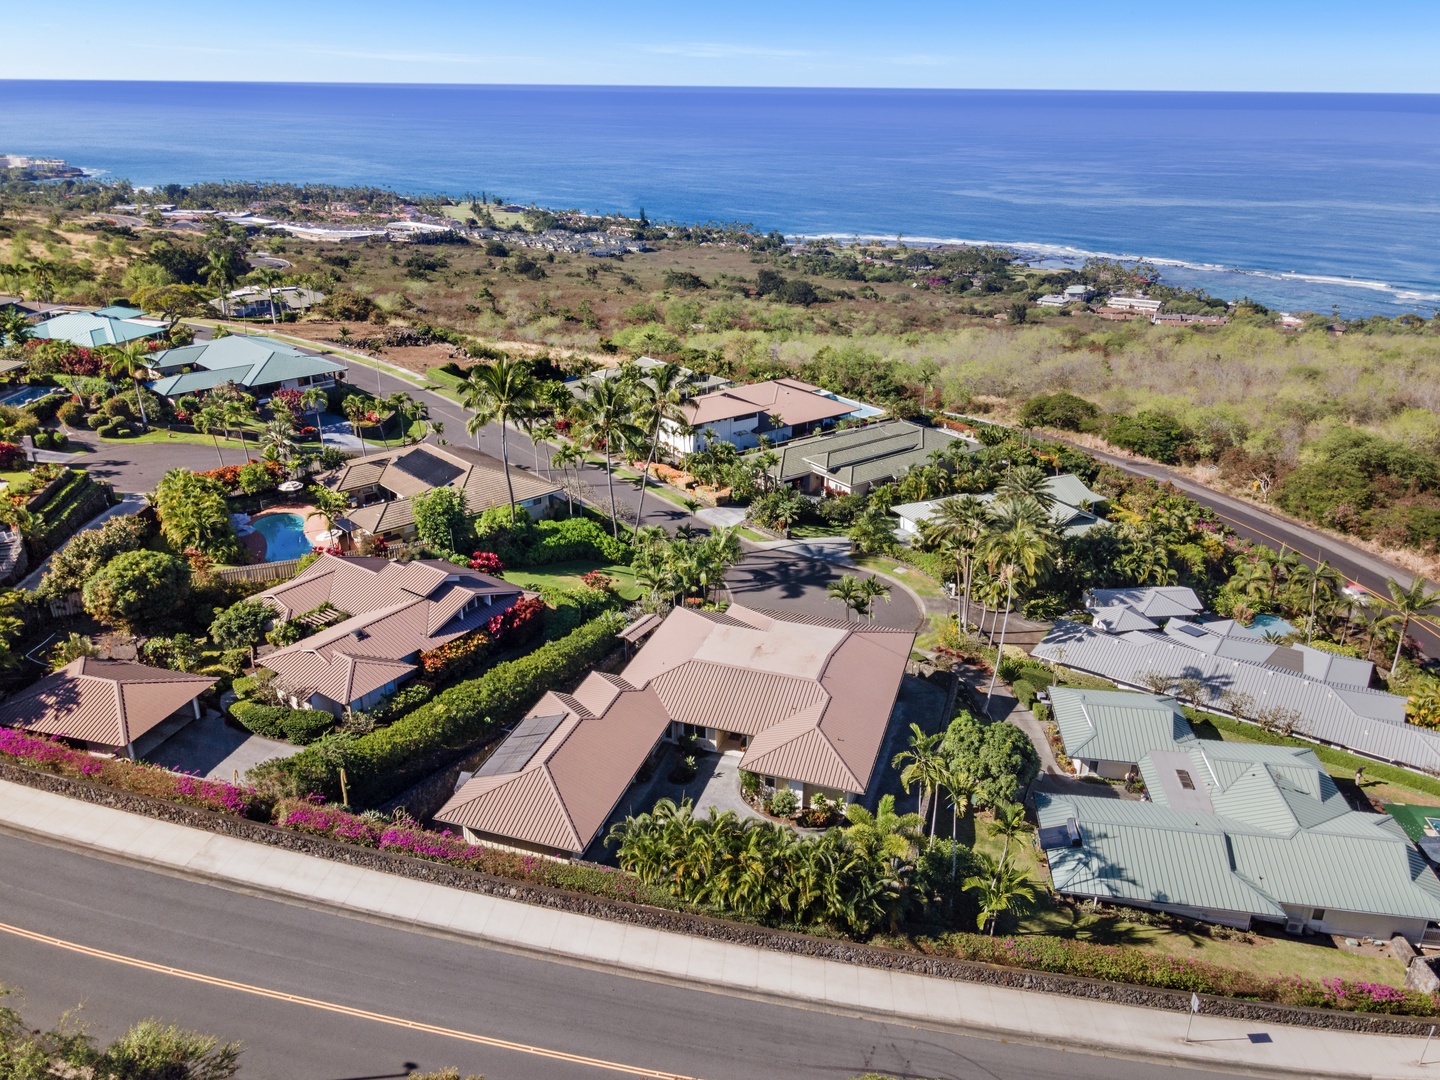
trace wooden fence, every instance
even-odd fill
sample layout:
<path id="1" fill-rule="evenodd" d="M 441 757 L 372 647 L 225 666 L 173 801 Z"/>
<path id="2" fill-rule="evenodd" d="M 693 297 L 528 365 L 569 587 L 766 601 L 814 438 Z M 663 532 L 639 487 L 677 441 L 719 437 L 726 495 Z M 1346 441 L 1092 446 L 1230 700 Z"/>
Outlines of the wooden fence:
<path id="1" fill-rule="evenodd" d="M 223 581 L 269 582 L 288 578 L 297 573 L 300 567 L 301 558 L 260 563 L 231 567 L 214 568 L 211 572 L 213 576 Z"/>

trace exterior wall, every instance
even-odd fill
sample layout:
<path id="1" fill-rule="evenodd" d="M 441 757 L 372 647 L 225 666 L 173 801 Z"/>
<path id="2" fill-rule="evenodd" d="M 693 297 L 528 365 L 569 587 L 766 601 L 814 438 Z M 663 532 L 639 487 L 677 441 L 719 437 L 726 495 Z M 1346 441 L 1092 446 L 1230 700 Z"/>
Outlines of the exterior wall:
<path id="1" fill-rule="evenodd" d="M 1072 758 L 1076 766 L 1076 771 L 1078 776 L 1094 775 L 1113 780 L 1123 780 L 1127 774 L 1133 772 L 1138 774 L 1138 767 L 1133 763 L 1104 760 Z"/>
<path id="2" fill-rule="evenodd" d="M 802 806 L 812 806 L 816 796 L 823 796 L 826 800 L 843 804 L 849 804 L 855 797 L 852 793 L 836 789 L 807 784 L 803 784 L 800 791 Z M 791 780 L 792 790 L 795 782 Z"/>
<path id="3" fill-rule="evenodd" d="M 742 450 L 758 448 L 760 435 L 764 435 L 773 441 L 784 441 L 794 437 L 790 426 L 774 426 L 763 410 L 745 417 L 723 420 L 701 426 L 692 435 L 683 435 L 675 425 L 668 422 L 662 425 L 660 440 L 663 445 L 681 456 L 704 448 L 711 442 L 727 442 Z M 706 430 L 714 432 L 714 440 L 705 438 Z"/>
<path id="4" fill-rule="evenodd" d="M 529 855 L 535 855 L 560 861 L 567 861 L 579 853 L 577 853 L 530 844 L 511 838 L 483 832 L 478 832 L 462 826 L 462 833 L 467 843 L 503 849 Z"/>
<path id="5" fill-rule="evenodd" d="M 1252 913 L 1217 909 L 1203 909 L 1179 905 L 1143 902 L 1104 896 L 1099 896 L 1102 902 L 1118 906 L 1164 912 L 1195 920 L 1218 924 L 1244 930 L 1249 929 L 1253 918 Z M 1079 900 L 1089 900 L 1097 898 L 1093 894 L 1070 892 L 1065 894 Z"/>
<path id="6" fill-rule="evenodd" d="M 1423 935 L 1427 925 L 1426 920 L 1339 910 L 1324 910 L 1283 904 L 1292 921 L 1302 922 L 1306 930 L 1317 933 L 1356 937 L 1370 937 L 1386 941 L 1397 934 L 1414 943 L 1418 943 Z"/>
<path id="7" fill-rule="evenodd" d="M 693 730 L 699 726 L 689 725 L 678 722 L 671 722 L 669 730 L 669 737 L 676 742 L 688 734 L 694 735 L 698 749 L 710 752 L 718 752 L 719 745 L 725 734 L 716 728 L 704 728 Z"/>

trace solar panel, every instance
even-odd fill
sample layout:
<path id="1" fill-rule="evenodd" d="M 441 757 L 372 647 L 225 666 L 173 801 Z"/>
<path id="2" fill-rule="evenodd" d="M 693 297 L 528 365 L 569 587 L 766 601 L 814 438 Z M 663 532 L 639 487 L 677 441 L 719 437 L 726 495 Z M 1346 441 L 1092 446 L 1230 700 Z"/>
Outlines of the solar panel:
<path id="1" fill-rule="evenodd" d="M 426 452 L 422 449 L 418 449 L 393 461 L 390 466 L 434 488 L 447 486 L 465 471 L 461 467 Z"/>
<path id="2" fill-rule="evenodd" d="M 528 717 L 520 722 L 476 772 L 475 776 L 490 776 L 517 772 L 525 768 L 543 744 L 565 719 L 564 714 L 552 716 Z"/>

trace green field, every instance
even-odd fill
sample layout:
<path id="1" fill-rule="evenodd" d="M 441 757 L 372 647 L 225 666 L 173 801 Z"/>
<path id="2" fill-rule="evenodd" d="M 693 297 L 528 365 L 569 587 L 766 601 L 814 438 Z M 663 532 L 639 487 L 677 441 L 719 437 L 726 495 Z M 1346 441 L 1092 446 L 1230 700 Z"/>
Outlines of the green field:
<path id="1" fill-rule="evenodd" d="M 508 581 L 526 588 L 550 587 L 564 589 L 574 589 L 582 586 L 582 576 L 591 571 L 598 570 L 612 578 L 617 595 L 628 602 L 641 598 L 642 590 L 636 583 L 634 573 L 628 565 L 606 565 L 593 562 L 577 561 L 552 564 L 533 569 L 521 569 L 507 570 L 505 576 Z"/>

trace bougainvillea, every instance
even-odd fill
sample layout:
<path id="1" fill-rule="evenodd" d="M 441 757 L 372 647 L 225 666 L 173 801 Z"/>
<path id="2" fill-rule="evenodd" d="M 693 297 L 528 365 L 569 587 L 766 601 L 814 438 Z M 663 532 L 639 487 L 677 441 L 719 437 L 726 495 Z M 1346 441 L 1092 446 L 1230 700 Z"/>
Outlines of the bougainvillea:
<path id="1" fill-rule="evenodd" d="M 504 565 L 499 555 L 493 552 L 483 551 L 475 551 L 469 561 L 469 567 L 474 570 L 494 576 L 503 576 Z"/>
<path id="2" fill-rule="evenodd" d="M 505 611 L 491 618 L 487 624 L 487 631 L 493 641 L 511 643 L 524 640 L 539 629 L 540 623 L 545 607 L 543 601 L 535 597 L 524 597 Z"/>
<path id="3" fill-rule="evenodd" d="M 426 676 L 439 679 L 451 674 L 457 666 L 463 664 L 468 666 L 477 663 L 481 659 L 480 652 L 490 644 L 490 639 L 483 632 L 475 631 L 430 650 L 420 653 L 419 660 L 421 667 Z"/>

